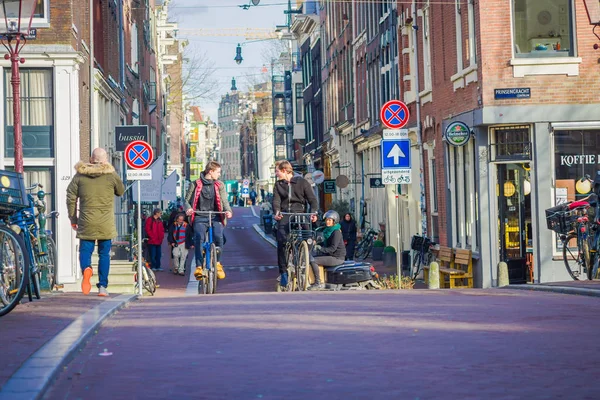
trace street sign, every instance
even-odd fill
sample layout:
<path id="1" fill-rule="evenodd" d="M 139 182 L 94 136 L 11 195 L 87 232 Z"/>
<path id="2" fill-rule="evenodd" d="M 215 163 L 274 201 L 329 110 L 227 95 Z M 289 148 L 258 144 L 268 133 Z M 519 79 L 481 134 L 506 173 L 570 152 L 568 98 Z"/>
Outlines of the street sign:
<path id="1" fill-rule="evenodd" d="M 381 163 L 382 169 L 399 168 L 411 169 L 411 165 L 410 140 L 406 139 L 400 139 L 398 140 L 381 140 Z"/>
<path id="2" fill-rule="evenodd" d="M 324 180 L 323 184 L 324 186 L 324 193 L 327 194 L 335 194 L 336 192 L 336 181 L 334 180 Z"/>
<path id="3" fill-rule="evenodd" d="M 408 139 L 408 129 L 383 129 L 383 139 Z"/>
<path id="4" fill-rule="evenodd" d="M 382 178 L 370 178 L 370 188 L 384 188 L 385 186 L 382 181 Z"/>
<path id="5" fill-rule="evenodd" d="M 127 164 L 130 168 L 137 169 L 145 169 L 152 163 L 153 159 L 153 150 L 151 146 L 146 142 L 142 141 L 133 141 L 126 147 L 124 152 L 125 160 Z"/>
<path id="6" fill-rule="evenodd" d="M 315 184 L 321 184 L 324 180 L 325 176 L 323 172 L 319 170 L 315 170 L 312 174 L 312 178 Z"/>
<path id="7" fill-rule="evenodd" d="M 243 187 L 248 188 L 250 183 L 248 179 L 244 179 L 243 182 Z"/>
<path id="8" fill-rule="evenodd" d="M 382 123 L 387 127 L 391 129 L 398 129 L 404 127 L 407 123 L 409 119 L 409 111 L 406 105 L 402 102 L 398 100 L 390 100 L 384 104 L 380 111 L 380 115 Z"/>
<path id="9" fill-rule="evenodd" d="M 129 170 L 128 168 L 126 175 L 127 180 L 152 180 L 152 171 L 151 169 L 139 170 Z"/>
<path id="10" fill-rule="evenodd" d="M 124 151 L 128 144 L 134 141 L 143 141 L 148 142 L 148 126 L 138 125 L 134 125 L 130 126 L 115 126 L 115 152 Z"/>
<path id="11" fill-rule="evenodd" d="M 249 196 L 249 188 L 247 187 L 242 187 L 242 189 L 241 194 L 242 198 L 248 198 Z"/>
<path id="12" fill-rule="evenodd" d="M 385 185 L 392 184 L 411 184 L 411 169 L 382 169 L 382 180 Z"/>

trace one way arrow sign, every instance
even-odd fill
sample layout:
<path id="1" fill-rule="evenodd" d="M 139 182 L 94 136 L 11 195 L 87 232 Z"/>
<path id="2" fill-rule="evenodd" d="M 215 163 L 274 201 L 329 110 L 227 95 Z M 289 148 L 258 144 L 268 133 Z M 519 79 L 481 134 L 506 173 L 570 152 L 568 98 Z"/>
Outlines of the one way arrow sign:
<path id="1" fill-rule="evenodd" d="M 410 139 L 399 139 L 395 140 L 381 140 L 381 155 L 382 169 L 386 169 L 411 168 L 410 151 Z"/>

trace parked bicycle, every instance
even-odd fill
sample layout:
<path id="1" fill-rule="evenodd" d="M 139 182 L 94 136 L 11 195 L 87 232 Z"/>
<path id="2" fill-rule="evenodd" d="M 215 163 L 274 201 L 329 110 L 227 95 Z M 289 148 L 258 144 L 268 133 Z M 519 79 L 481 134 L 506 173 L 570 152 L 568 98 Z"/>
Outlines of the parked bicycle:
<path id="1" fill-rule="evenodd" d="M 156 277 L 154 273 L 150 267 L 146 257 L 147 253 L 147 243 L 148 239 L 144 238 L 142 245 L 142 287 L 153 296 L 158 286 Z M 139 293 L 138 267 L 137 250 L 137 246 L 133 246 L 133 259 L 132 270 L 135 271 L 134 278 L 135 285 L 134 286 L 135 293 Z"/>
<path id="2" fill-rule="evenodd" d="M 434 259 L 433 249 L 436 247 L 436 243 L 426 236 L 413 235 L 411 242 L 412 258 L 412 266 L 409 275 L 412 280 L 416 280 L 425 265 L 429 265 Z"/>
<path id="3" fill-rule="evenodd" d="M 564 264 L 571 278 L 575 280 L 596 278 L 598 273 L 598 264 L 600 260 L 597 254 L 598 247 L 600 239 L 600 228 L 594 220 L 590 221 L 590 217 L 588 213 L 591 204 L 585 200 L 580 200 L 556 206 L 546 210 L 547 227 L 557 233 L 562 243 L 562 252 Z M 595 266 L 596 272 L 593 271 Z"/>
<path id="4" fill-rule="evenodd" d="M 216 211 L 194 211 L 196 216 L 208 216 L 208 231 L 205 237 L 205 241 L 202 245 L 203 259 L 203 274 L 198 283 L 198 294 L 216 294 L 217 290 L 217 283 L 218 279 L 217 274 L 217 248 L 214 242 L 213 235 L 213 216 L 226 214 L 226 212 Z"/>
<path id="5" fill-rule="evenodd" d="M 315 242 L 315 233 L 312 229 L 312 225 L 311 218 L 315 213 L 282 213 L 280 214 L 284 216 L 289 216 L 289 232 L 285 246 L 286 261 L 288 276 L 288 282 L 287 286 L 283 287 L 277 282 L 276 289 L 278 292 L 285 291 L 305 291 L 308 287 L 310 264 L 310 252 Z"/>
<path id="6" fill-rule="evenodd" d="M 378 232 L 373 229 L 368 227 L 364 233 L 360 242 L 356 246 L 354 257 L 357 260 L 363 260 L 368 258 L 371 253 L 373 246 L 374 242 L 378 236 Z"/>

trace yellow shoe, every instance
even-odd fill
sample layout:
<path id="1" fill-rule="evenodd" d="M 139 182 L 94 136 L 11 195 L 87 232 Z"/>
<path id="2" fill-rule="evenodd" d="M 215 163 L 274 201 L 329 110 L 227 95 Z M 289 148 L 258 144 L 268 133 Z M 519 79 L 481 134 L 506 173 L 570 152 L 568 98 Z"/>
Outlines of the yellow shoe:
<path id="1" fill-rule="evenodd" d="M 194 274 L 194 278 L 195 276 L 196 280 L 201 280 L 203 277 L 203 268 L 201 266 L 197 266 L 195 271 Z"/>
<path id="2" fill-rule="evenodd" d="M 224 270 L 223 267 L 220 262 L 217 262 L 217 278 L 220 279 L 225 279 L 226 275 Z"/>

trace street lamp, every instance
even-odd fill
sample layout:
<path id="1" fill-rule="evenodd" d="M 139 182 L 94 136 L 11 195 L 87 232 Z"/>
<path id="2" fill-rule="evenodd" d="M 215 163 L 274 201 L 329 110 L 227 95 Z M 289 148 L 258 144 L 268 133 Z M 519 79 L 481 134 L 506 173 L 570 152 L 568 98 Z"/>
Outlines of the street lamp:
<path id="1" fill-rule="evenodd" d="M 242 50 L 241 48 L 241 44 L 238 43 L 237 47 L 236 48 L 236 55 L 234 59 L 235 61 L 238 65 L 242 63 L 243 59 L 242 55 L 241 54 Z"/>
<path id="2" fill-rule="evenodd" d="M 20 86 L 19 63 L 24 63 L 25 59 L 20 57 L 19 53 L 26 43 L 26 39 L 30 33 L 30 29 L 35 9 L 38 2 L 37 0 L 0 0 L 0 39 L 3 45 L 8 51 L 4 58 L 11 61 L 11 80 L 13 95 L 13 119 L 14 141 L 14 163 L 15 171 L 19 173 L 23 173 L 23 155 L 20 98 Z"/>

